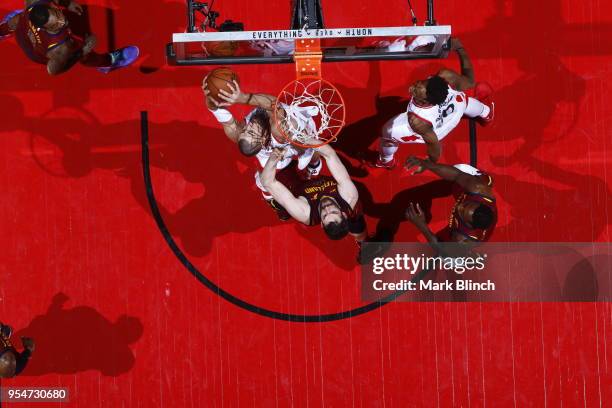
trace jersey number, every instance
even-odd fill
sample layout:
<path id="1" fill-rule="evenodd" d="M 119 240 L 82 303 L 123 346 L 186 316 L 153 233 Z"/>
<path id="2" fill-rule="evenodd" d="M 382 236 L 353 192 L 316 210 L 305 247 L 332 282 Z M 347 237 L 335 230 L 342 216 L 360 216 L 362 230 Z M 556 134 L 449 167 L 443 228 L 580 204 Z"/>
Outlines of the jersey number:
<path id="1" fill-rule="evenodd" d="M 455 110 L 455 106 L 454 103 L 452 103 L 442 110 L 436 120 L 436 128 L 441 128 L 444 123 L 445 118 L 452 114 Z"/>

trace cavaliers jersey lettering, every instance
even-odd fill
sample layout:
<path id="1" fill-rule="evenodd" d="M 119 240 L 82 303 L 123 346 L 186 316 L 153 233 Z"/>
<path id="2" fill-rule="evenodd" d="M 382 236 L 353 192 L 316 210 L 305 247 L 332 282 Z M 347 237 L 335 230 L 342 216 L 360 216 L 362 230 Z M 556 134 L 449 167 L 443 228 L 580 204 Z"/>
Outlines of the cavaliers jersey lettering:
<path id="1" fill-rule="evenodd" d="M 407 113 L 412 113 L 418 118 L 428 123 L 432 126 L 434 132 L 439 139 L 443 138 L 453 129 L 457 126 L 463 115 L 467 106 L 467 97 L 465 93 L 454 90 L 452 87 L 448 86 L 448 95 L 445 101 L 441 105 L 427 106 L 422 106 L 415 103 L 413 98 L 409 103 Z"/>
<path id="2" fill-rule="evenodd" d="M 463 190 L 457 186 L 455 193 L 456 201 L 451 213 L 449 224 L 450 235 L 457 233 L 464 236 L 472 241 L 483 242 L 488 241 L 495 227 L 497 220 L 497 210 L 494 198 L 484 196 L 480 194 L 468 192 Z M 463 220 L 458 213 L 458 208 L 463 204 L 469 202 L 475 202 L 481 205 L 485 205 L 491 209 L 494 215 L 494 219 L 491 225 L 485 229 L 481 229 L 472 227 Z M 486 174 L 482 174 L 479 177 L 490 187 L 493 183 L 492 178 Z"/>

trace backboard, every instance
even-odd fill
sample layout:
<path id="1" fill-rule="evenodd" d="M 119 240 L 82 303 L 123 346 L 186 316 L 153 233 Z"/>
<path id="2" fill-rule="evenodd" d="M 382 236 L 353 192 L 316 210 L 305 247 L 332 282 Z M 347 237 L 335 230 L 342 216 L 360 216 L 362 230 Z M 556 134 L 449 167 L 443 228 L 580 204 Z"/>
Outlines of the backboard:
<path id="1" fill-rule="evenodd" d="M 218 65 L 241 64 L 287 63 L 293 63 L 296 43 L 301 40 L 319 39 L 322 62 L 425 59 L 445 58 L 448 53 L 448 41 L 451 35 L 451 26 L 406 26 L 402 27 L 367 27 L 253 31 L 215 32 L 173 33 L 173 42 L 167 46 L 167 55 L 170 62 L 177 65 Z"/>
<path id="2" fill-rule="evenodd" d="M 295 65 L 296 79 L 283 87 L 274 104 L 274 121 L 286 140 L 300 147 L 315 147 L 335 141 L 345 122 L 345 103 L 340 91 L 331 83 L 324 79 L 321 70 L 322 62 L 429 59 L 444 58 L 448 55 L 451 32 L 451 26 L 437 26 L 433 14 L 433 0 L 427 0 L 428 19 L 423 26 L 418 26 L 412 12 L 414 26 L 330 28 L 324 27 L 320 0 L 293 0 L 294 12 L 290 29 L 282 30 L 244 31 L 244 24 L 228 20 L 217 27 L 215 21 L 219 14 L 212 11 L 207 3 L 188 0 L 188 33 L 173 33 L 173 42 L 166 47 L 169 63 L 177 65 L 227 65 L 246 64 L 291 63 Z M 197 27 L 195 9 L 205 17 L 205 21 Z M 220 31 L 206 31 L 209 27 Z"/>

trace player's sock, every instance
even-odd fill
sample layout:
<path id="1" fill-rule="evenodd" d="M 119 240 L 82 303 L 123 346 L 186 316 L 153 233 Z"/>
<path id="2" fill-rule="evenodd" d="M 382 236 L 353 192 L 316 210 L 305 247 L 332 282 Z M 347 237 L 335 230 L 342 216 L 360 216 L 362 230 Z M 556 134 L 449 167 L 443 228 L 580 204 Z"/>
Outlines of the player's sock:
<path id="1" fill-rule="evenodd" d="M 390 145 L 385 145 L 381 142 L 380 151 L 380 160 L 383 162 L 389 162 L 393 160 L 394 159 L 394 155 L 397 151 L 399 147 L 399 146 L 395 145 L 389 146 Z"/>
<path id="2" fill-rule="evenodd" d="M 468 98 L 468 105 L 464 113 L 465 116 L 472 118 L 482 126 L 487 126 L 493 121 L 494 117 L 494 104 L 489 95 L 485 100 L 481 101 L 473 98 Z"/>
<path id="3" fill-rule="evenodd" d="M 388 170 L 392 170 L 396 165 L 396 161 L 394 157 L 395 152 L 398 150 L 399 146 L 391 143 L 386 140 L 381 140 L 379 148 L 379 156 L 375 162 L 369 164 L 370 167 L 379 168 L 383 168 Z"/>
<path id="4" fill-rule="evenodd" d="M 486 118 L 490 112 L 490 108 L 485 104 L 476 99 L 470 97 L 468 100 L 468 104 L 466 109 L 464 115 L 472 118 L 481 117 Z"/>
<path id="5" fill-rule="evenodd" d="M 484 118 L 487 118 L 490 112 L 491 111 L 489 107 L 483 104 L 483 108 L 481 113 L 477 116 Z"/>

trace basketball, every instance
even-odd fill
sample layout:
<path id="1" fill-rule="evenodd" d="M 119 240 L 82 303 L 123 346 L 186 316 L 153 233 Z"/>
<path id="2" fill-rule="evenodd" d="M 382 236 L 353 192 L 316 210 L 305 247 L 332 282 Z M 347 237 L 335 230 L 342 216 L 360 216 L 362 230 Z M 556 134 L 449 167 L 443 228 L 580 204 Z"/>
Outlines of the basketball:
<path id="1" fill-rule="evenodd" d="M 238 41 L 216 41 L 214 42 L 209 42 L 205 43 L 205 48 L 209 55 L 218 57 L 222 57 L 233 56 L 238 48 Z"/>
<path id="2" fill-rule="evenodd" d="M 219 97 L 219 90 L 223 89 L 231 93 L 231 88 L 227 84 L 235 80 L 239 84 L 239 79 L 236 73 L 230 69 L 226 67 L 222 67 L 215 69 L 209 73 L 206 79 L 206 84 L 209 91 L 211 97 L 218 101 L 223 101 Z"/>

